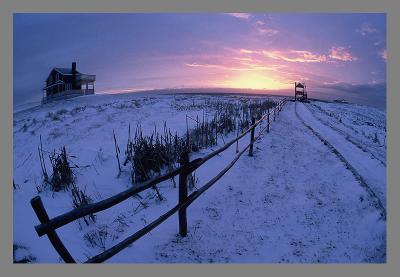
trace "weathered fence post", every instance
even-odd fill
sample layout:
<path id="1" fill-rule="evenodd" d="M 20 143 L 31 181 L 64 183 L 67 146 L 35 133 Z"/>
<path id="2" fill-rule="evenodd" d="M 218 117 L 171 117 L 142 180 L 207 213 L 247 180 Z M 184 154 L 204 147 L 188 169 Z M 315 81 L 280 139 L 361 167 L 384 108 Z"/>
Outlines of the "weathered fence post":
<path id="1" fill-rule="evenodd" d="M 267 133 L 269 133 L 270 129 L 270 110 L 268 107 L 267 121 Z"/>
<path id="2" fill-rule="evenodd" d="M 187 170 L 187 166 L 189 162 L 189 158 L 188 153 L 186 150 L 181 154 L 180 161 L 180 165 L 184 167 L 182 171 L 179 176 L 179 204 L 183 203 L 187 198 L 188 193 L 187 188 L 187 178 L 189 173 Z M 183 208 L 179 209 L 179 230 L 180 236 L 185 237 L 187 234 L 187 225 L 186 208 Z"/>
<path id="3" fill-rule="evenodd" d="M 272 120 L 276 121 L 276 105 L 274 108 L 274 119 Z"/>
<path id="4" fill-rule="evenodd" d="M 76 263 L 54 230 L 47 232 L 47 235 L 50 241 L 55 249 L 63 260 L 67 263 Z M 37 216 L 39 220 L 42 224 L 46 223 L 50 220 L 49 219 L 48 215 L 43 205 L 43 203 L 40 197 L 41 196 L 37 196 L 32 199 L 31 200 L 31 205 Z"/>
<path id="5" fill-rule="evenodd" d="M 251 132 L 250 141 L 249 156 L 253 156 L 253 150 L 254 138 L 255 126 L 253 126 L 255 123 L 255 117 L 252 117 L 252 123 L 251 123 L 253 127 L 252 128 Z"/>

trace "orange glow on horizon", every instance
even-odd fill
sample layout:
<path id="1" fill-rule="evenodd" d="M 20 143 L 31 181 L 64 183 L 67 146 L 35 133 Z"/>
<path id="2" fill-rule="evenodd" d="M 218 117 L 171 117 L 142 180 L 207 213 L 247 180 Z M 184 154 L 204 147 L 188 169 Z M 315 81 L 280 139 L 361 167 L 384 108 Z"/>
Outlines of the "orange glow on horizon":
<path id="1" fill-rule="evenodd" d="M 239 75 L 229 79 L 222 81 L 219 85 L 226 87 L 232 88 L 251 89 L 262 89 L 275 90 L 286 89 L 291 88 L 291 83 L 284 81 L 279 80 L 279 78 L 275 78 L 267 75 L 267 73 L 253 72 L 244 72 Z"/>

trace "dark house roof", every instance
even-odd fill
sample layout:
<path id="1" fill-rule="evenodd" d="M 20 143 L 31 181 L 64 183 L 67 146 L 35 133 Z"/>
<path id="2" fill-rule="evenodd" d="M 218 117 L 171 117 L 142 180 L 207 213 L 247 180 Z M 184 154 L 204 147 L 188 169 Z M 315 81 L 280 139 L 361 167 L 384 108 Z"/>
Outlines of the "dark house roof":
<path id="1" fill-rule="evenodd" d="M 56 67 L 52 69 L 49 74 L 47 78 L 46 77 L 46 81 L 48 80 L 51 75 L 53 71 L 55 71 L 61 74 L 62 75 L 66 76 L 74 74 L 73 73 L 72 68 L 60 68 Z M 75 69 L 75 72 L 77 76 L 79 76 L 83 74 L 81 73 Z"/>
<path id="2" fill-rule="evenodd" d="M 66 79 L 68 80 L 53 80 L 51 85 L 46 86 L 48 87 L 59 84 L 60 83 L 64 83 L 64 81 L 70 82 L 73 75 L 75 75 L 75 81 L 84 82 L 94 82 L 96 78 L 95 79 L 95 75 L 84 74 L 76 70 L 76 62 L 73 62 L 71 68 L 64 68 L 54 67 L 50 72 L 47 78 L 46 79 L 46 83 L 48 83 L 50 76 L 55 72 L 64 76 L 71 76 Z"/>
<path id="3" fill-rule="evenodd" d="M 72 68 L 52 68 L 61 74 L 64 75 L 72 75 Z M 76 74 L 81 74 L 80 72 L 76 71 Z"/>
<path id="4" fill-rule="evenodd" d="M 300 83 L 298 83 L 297 82 L 296 87 L 303 88 L 304 88 L 304 85 Z"/>

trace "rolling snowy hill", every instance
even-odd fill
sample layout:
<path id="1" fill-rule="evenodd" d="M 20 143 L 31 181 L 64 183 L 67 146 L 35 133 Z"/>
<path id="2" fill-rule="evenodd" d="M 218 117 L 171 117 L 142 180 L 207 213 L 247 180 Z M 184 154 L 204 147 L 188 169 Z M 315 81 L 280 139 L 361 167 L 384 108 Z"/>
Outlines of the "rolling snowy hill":
<path id="1" fill-rule="evenodd" d="M 180 238 L 178 234 L 178 221 L 176 215 L 128 248 L 107 261 L 111 263 L 356 263 L 365 262 L 380 263 L 386 260 L 386 113 L 374 108 L 352 104 L 330 103 L 311 101 L 311 103 L 288 102 L 278 119 L 256 144 L 254 157 L 243 156 L 221 180 L 188 208 L 188 237 Z M 13 163 L 15 188 L 13 198 L 13 233 L 15 260 L 25 259 L 37 263 L 57 263 L 61 261 L 47 238 L 37 236 L 34 228 L 39 222 L 30 205 L 30 199 L 37 195 L 43 181 L 38 152 L 41 135 L 44 150 L 50 152 L 65 145 L 75 166 L 76 183 L 96 202 L 131 187 L 129 167 L 123 167 L 119 176 L 113 137 L 113 129 L 121 151 L 125 147 L 128 137 L 128 125 L 136 126 L 140 121 L 145 134 L 163 128 L 164 121 L 171 130 L 181 135 L 186 131 L 186 115 L 191 117 L 212 116 L 214 111 L 206 105 L 215 99 L 234 102 L 247 98 L 269 98 L 264 96 L 218 95 L 188 95 L 146 94 L 137 94 L 85 96 L 35 107 L 14 113 L 13 148 Z M 96 215 L 96 222 L 88 226 L 74 222 L 56 230 L 73 257 L 82 262 L 119 242 L 177 204 L 178 190 L 169 179 L 158 186 L 164 200 L 159 200 L 154 190 L 148 190 L 116 206 Z M 71 193 L 67 191 L 55 192 L 45 190 L 39 193 L 51 218 L 72 209 Z M 236 154 L 233 146 L 195 171 L 199 188 L 218 173 Z M 191 160 L 212 151 L 215 147 L 192 155 Z M 219 146 L 235 136 L 230 134 L 219 141 Z M 246 136 L 239 144 L 239 148 L 248 143 Z M 275 102 L 280 97 L 268 97 Z M 196 123 L 189 120 L 189 128 Z"/>

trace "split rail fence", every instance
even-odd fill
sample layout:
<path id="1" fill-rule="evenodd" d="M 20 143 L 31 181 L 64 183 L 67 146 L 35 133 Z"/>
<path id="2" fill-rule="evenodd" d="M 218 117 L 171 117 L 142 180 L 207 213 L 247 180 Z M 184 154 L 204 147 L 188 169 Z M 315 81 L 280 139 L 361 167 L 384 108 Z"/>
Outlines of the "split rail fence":
<path id="1" fill-rule="evenodd" d="M 253 156 L 253 145 L 255 141 L 259 139 L 266 129 L 269 134 L 271 121 L 275 121 L 280 112 L 289 99 L 284 98 L 271 110 L 257 120 L 253 116 L 252 124 L 248 129 L 220 148 L 200 158 L 190 161 L 187 153 L 182 155 L 180 161 L 180 167 L 158 177 L 145 182 L 140 186 L 130 188 L 106 199 L 80 207 L 50 219 L 39 195 L 31 199 L 31 205 L 35 212 L 41 224 L 34 226 L 39 237 L 46 235 L 57 252 L 66 263 L 77 263 L 71 255 L 59 237 L 55 230 L 76 220 L 85 216 L 105 210 L 127 199 L 164 181 L 179 175 L 179 199 L 178 204 L 155 220 L 138 231 L 112 247 L 89 259 L 84 263 L 101 263 L 115 255 L 148 233 L 177 212 L 179 216 L 179 234 L 183 237 L 187 235 L 187 216 L 186 211 L 188 206 L 194 202 L 197 198 L 218 181 L 236 162 L 248 149 L 249 151 L 248 156 Z M 222 170 L 208 182 L 199 189 L 188 195 L 187 184 L 188 176 L 207 161 L 224 151 L 237 142 L 236 154 L 235 158 Z M 250 131 L 250 143 L 238 152 L 238 141 L 248 134 Z M 255 136 L 255 128 L 262 123 L 267 118 L 267 124 L 260 130 L 259 135 Z"/>

